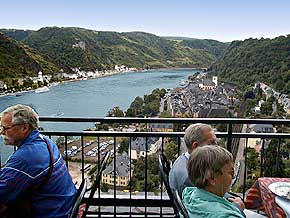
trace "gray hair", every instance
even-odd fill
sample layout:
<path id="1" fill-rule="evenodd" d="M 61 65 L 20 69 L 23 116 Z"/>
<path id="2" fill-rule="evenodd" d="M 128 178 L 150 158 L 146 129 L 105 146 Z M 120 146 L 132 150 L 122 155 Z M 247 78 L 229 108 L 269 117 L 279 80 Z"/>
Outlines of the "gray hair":
<path id="1" fill-rule="evenodd" d="M 192 146 L 193 142 L 197 142 L 201 143 L 205 142 L 206 139 L 204 135 L 205 131 L 212 131 L 212 129 L 209 125 L 200 123 L 195 123 L 197 124 L 191 124 L 185 131 L 184 140 L 187 147 L 188 148 L 190 148 Z"/>
<path id="2" fill-rule="evenodd" d="M 222 168 L 227 164 L 233 161 L 233 157 L 231 153 L 224 148 L 220 146 L 212 145 L 205 145 L 207 146 L 198 147 L 194 149 L 190 156 L 188 163 L 188 172 L 189 178 L 192 183 L 199 188 L 203 188 L 208 186 L 208 180 L 214 178 L 214 173 L 222 172 Z"/>
<path id="3" fill-rule="evenodd" d="M 18 104 L 10 107 L 9 107 L 2 112 L 1 116 L 3 116 L 6 114 L 11 114 L 12 118 L 12 124 L 28 124 L 31 130 L 33 130 L 38 129 L 39 125 L 39 117 L 37 113 L 30 107 L 25 105 Z"/>

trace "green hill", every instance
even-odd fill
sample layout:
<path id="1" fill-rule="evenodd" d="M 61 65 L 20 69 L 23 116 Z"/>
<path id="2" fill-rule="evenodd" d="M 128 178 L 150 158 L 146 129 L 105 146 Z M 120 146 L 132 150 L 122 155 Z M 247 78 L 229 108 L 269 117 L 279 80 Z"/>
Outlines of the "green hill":
<path id="1" fill-rule="evenodd" d="M 197 49 L 186 46 L 180 42 L 170 41 L 152 34 L 140 32 L 119 33 L 115 32 L 96 31 L 79 28 L 68 28 L 46 27 L 32 33 L 22 41 L 35 49 L 55 59 L 60 64 L 66 65 L 70 67 L 80 67 L 84 69 L 91 69 L 112 67 L 116 64 L 120 65 L 123 64 L 133 67 L 142 68 L 148 66 L 152 68 L 165 67 L 205 67 L 216 61 L 216 56 L 203 49 Z M 73 46 L 81 42 L 85 42 L 85 49 L 77 48 Z"/>
<path id="2" fill-rule="evenodd" d="M 34 31 L 30 30 L 25 30 L 9 29 L 0 29 L 0 33 L 1 32 L 7 36 L 12 38 L 18 41 L 20 41 L 27 37 L 29 35 Z"/>
<path id="3" fill-rule="evenodd" d="M 232 42 L 219 61 L 216 62 L 212 67 L 212 71 L 221 76 L 224 80 L 234 82 L 240 85 L 241 89 L 258 81 L 267 83 L 268 84 L 278 91 L 288 94 L 290 94 L 290 34 L 286 37 L 282 36 L 272 39 L 248 39 L 244 41 L 236 41 Z"/>
<path id="4" fill-rule="evenodd" d="M 42 56 L 37 52 L 20 42 L 18 42 L 8 37 L 1 33 L 0 34 L 0 80 L 11 78 L 22 78 L 28 76 L 36 76 L 39 71 L 43 71 L 48 73 L 57 72 L 59 71 L 59 68 L 55 65 Z"/>
<path id="5" fill-rule="evenodd" d="M 223 53 L 229 45 L 231 43 L 225 43 L 214 40 L 208 39 L 198 39 L 182 37 L 165 37 L 166 39 L 174 41 L 181 41 L 181 44 L 184 46 L 191 47 L 189 48 L 196 49 L 203 49 L 210 53 L 219 58 Z"/>
<path id="6" fill-rule="evenodd" d="M 166 67 L 208 67 L 216 60 L 220 52 L 222 52 L 224 43 L 217 42 L 212 44 L 205 42 L 206 48 L 201 45 L 197 47 L 193 46 L 185 40 L 178 40 L 180 41 L 171 40 L 151 34 L 142 32 L 129 32 L 125 33 L 96 31 L 79 28 L 69 27 L 65 28 L 51 27 L 46 27 L 36 31 L 31 31 L 24 33 L 20 31 L 16 35 L 15 30 L 11 31 L 7 30 L 3 32 L 8 35 L 16 39 L 21 39 L 21 41 L 39 52 L 52 58 L 57 63 L 69 67 L 80 67 L 86 70 L 99 68 L 99 69 L 112 67 L 116 64 L 120 65 L 123 64 L 132 67 L 142 68 L 147 67 L 153 68 Z M 84 43 L 85 47 L 81 48 L 76 45 Z M 213 52 L 215 49 L 220 51 Z"/>

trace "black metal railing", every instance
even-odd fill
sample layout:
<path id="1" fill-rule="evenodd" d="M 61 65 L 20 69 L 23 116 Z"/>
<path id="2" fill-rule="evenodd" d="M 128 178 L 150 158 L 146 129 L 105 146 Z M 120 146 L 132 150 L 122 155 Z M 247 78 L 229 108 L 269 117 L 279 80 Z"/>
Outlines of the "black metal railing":
<path id="1" fill-rule="evenodd" d="M 259 158 L 260 163 L 255 170 L 260 172 L 256 177 L 265 176 L 265 147 L 266 139 L 278 140 L 276 147 L 276 164 L 274 167 L 278 168 L 281 157 L 281 147 L 285 145 L 290 138 L 290 133 L 288 133 L 290 125 L 290 120 L 282 119 L 239 119 L 225 118 L 221 119 L 209 118 L 126 118 L 59 118 L 41 117 L 40 122 L 66 122 L 70 123 L 83 122 L 102 124 L 112 124 L 116 123 L 121 124 L 146 124 L 144 130 L 147 132 L 93 131 L 72 131 L 68 130 L 60 131 L 54 131 L 48 129 L 42 132 L 49 136 L 65 136 L 63 148 L 64 156 L 67 165 L 70 170 L 70 163 L 69 159 L 74 159 L 68 156 L 69 146 L 68 137 L 78 137 L 77 142 L 81 145 L 78 147 L 81 169 L 81 178 L 82 180 L 87 176 L 84 169 L 86 160 L 85 154 L 87 138 L 94 138 L 97 149 L 97 155 L 88 159 L 99 165 L 102 154 L 102 148 L 101 143 L 109 138 L 114 141 L 106 149 L 112 151 L 111 159 L 113 166 L 113 185 L 109 187 L 109 194 L 102 192 L 100 186 L 94 198 L 90 200 L 85 198 L 86 203 L 93 205 L 88 214 L 92 216 L 107 215 L 115 216 L 121 214 L 131 216 L 151 216 L 162 217 L 173 216 L 172 203 L 168 198 L 160 176 L 158 187 L 155 183 L 154 196 L 152 190 L 151 177 L 155 178 L 156 174 L 152 176 L 150 171 L 153 166 L 149 165 L 148 161 L 152 155 L 149 150 L 148 139 L 151 137 L 161 137 L 161 144 L 157 152 L 166 152 L 166 147 L 168 139 L 174 139 L 177 145 L 175 158 L 179 155 L 182 147 L 182 138 L 184 134 L 184 128 L 190 124 L 195 123 L 206 123 L 214 126 L 218 124 L 224 124 L 228 127 L 226 132 L 216 132 L 217 137 L 222 139 L 227 149 L 233 153 L 235 158 L 242 158 L 236 155 L 242 150 L 244 161 L 244 168 L 239 173 L 240 181 L 242 181 L 242 192 L 244 196 L 246 190 L 247 176 L 247 172 L 248 140 L 252 138 L 260 138 L 262 141 L 262 146 Z M 119 143 L 118 139 L 122 137 L 129 139 L 128 147 L 129 163 L 129 185 L 124 188 L 117 187 L 116 182 L 118 172 L 116 160 Z M 145 153 L 144 157 L 140 157 L 144 162 L 144 172 L 140 173 L 142 181 L 137 181 L 132 174 L 138 165 L 132 165 L 132 140 L 138 137 L 145 137 Z M 271 124 L 277 127 L 283 126 L 284 132 L 274 133 L 255 133 L 241 132 L 243 126 L 250 124 Z M 177 127 L 174 132 L 149 132 L 148 123 L 174 123 Z M 139 184 L 139 190 L 143 193 L 133 194 L 136 189 L 136 184 Z M 122 189 L 129 190 L 127 195 L 121 194 Z M 136 183 L 133 188 L 133 182 L 134 178 Z M 138 163 L 135 159 L 133 163 Z M 156 164 L 158 163 L 158 159 L 156 159 Z"/>

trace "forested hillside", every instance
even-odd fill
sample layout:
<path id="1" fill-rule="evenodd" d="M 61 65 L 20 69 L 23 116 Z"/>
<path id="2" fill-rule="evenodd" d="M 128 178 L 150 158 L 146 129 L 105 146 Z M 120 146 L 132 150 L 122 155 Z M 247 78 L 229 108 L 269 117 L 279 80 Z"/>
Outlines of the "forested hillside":
<path id="1" fill-rule="evenodd" d="M 124 33 L 97 31 L 72 27 L 68 28 L 50 27 L 45 27 L 37 31 L 11 30 L 0 30 L 8 36 L 20 41 L 40 53 L 51 59 L 55 63 L 62 68 L 67 69 L 74 67 L 80 67 L 84 70 L 103 69 L 107 69 L 112 68 L 116 65 L 125 65 L 129 67 L 144 68 L 191 67 L 208 67 L 216 61 L 226 46 L 226 44 L 212 40 L 203 42 L 200 39 L 198 44 L 191 42 L 191 39 L 177 40 L 171 40 L 151 34 L 142 32 L 128 32 Z"/>
<path id="2" fill-rule="evenodd" d="M 244 41 L 233 41 L 220 60 L 212 66 L 212 71 L 221 76 L 224 80 L 234 82 L 244 89 L 247 85 L 251 85 L 258 81 L 264 82 L 271 86 L 278 91 L 283 93 L 290 94 L 290 34 L 286 37 L 282 36 L 272 39 L 248 39 Z"/>
<path id="3" fill-rule="evenodd" d="M 39 71 L 44 71 L 48 73 L 57 72 L 59 71 L 59 68 L 55 65 L 42 56 L 37 52 L 22 43 L 16 41 L 8 37 L 1 33 L 0 34 L 0 80 L 4 80 L 10 78 L 22 78 L 28 76 L 36 76 Z"/>

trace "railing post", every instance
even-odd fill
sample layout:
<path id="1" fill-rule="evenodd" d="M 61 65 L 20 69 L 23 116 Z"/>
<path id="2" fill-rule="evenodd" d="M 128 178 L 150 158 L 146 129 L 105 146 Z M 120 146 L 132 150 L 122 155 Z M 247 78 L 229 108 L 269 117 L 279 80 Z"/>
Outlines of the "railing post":
<path id="1" fill-rule="evenodd" d="M 131 166 L 132 158 L 132 149 L 131 145 L 132 139 L 133 138 L 129 137 L 129 157 L 130 161 L 129 170 L 130 173 L 129 174 L 130 182 L 129 180 L 130 186 L 130 202 L 132 199 L 132 173 L 131 175 L 132 169 L 132 164 Z M 128 217 L 132 217 L 131 212 L 132 214 L 132 207 L 130 204 L 130 216 Z"/>
<path id="2" fill-rule="evenodd" d="M 66 135 L 65 138 L 65 149 L 66 153 L 65 156 L 65 160 L 67 168 L 68 168 L 68 162 L 67 149 L 68 151 L 67 144 L 67 140 L 68 142 L 67 137 Z"/>
<path id="3" fill-rule="evenodd" d="M 98 210 L 99 218 L 101 215 L 101 205 L 100 207 L 101 203 L 100 199 L 101 197 L 101 187 L 100 189 L 101 185 L 101 181 L 98 185 L 98 195 L 99 197 L 98 202 L 99 200 Z M 100 169 L 100 138 L 98 135 L 97 139 L 98 155 L 98 172 Z"/>
<path id="4" fill-rule="evenodd" d="M 116 174 L 117 176 L 116 169 L 116 156 L 117 158 L 116 151 L 116 138 L 114 135 L 114 164 L 113 162 L 114 166 L 114 172 L 113 170 L 114 176 L 114 199 L 116 199 L 116 193 L 117 195 L 116 191 L 116 187 L 117 189 L 116 184 Z M 114 203 L 114 217 L 116 217 L 116 211 L 117 213 L 116 208 L 116 200 Z"/>
<path id="5" fill-rule="evenodd" d="M 81 136 L 81 140 L 82 154 L 82 181 L 84 181 L 84 138 L 85 137 Z"/>
<path id="6" fill-rule="evenodd" d="M 246 140 L 246 145 L 244 149 L 244 167 L 243 178 L 244 176 L 243 181 L 243 200 L 245 200 L 246 185 L 247 173 L 247 157 L 248 141 L 248 137 Z M 241 170 L 241 166 L 242 162 L 240 162 L 240 168 Z"/>
<path id="7" fill-rule="evenodd" d="M 228 126 L 228 133 L 227 146 L 227 150 L 231 152 L 232 150 L 232 135 L 233 127 L 231 123 L 229 123 Z"/>
<path id="8" fill-rule="evenodd" d="M 163 181 L 162 177 L 160 177 L 161 189 L 160 194 L 161 192 L 160 196 L 161 198 L 160 205 L 160 217 L 163 217 L 163 209 L 162 211 L 163 206 L 162 202 L 163 198 Z M 160 138 L 162 139 L 161 144 L 161 154 L 165 153 L 164 152 L 164 137 Z"/>
<path id="9" fill-rule="evenodd" d="M 260 165 L 260 177 L 263 177 L 263 168 L 264 156 L 265 152 L 264 154 L 265 150 L 264 152 L 265 148 L 264 149 L 265 145 L 265 139 L 263 139 L 262 142 L 261 158 Z"/>
<path id="10" fill-rule="evenodd" d="M 181 151 L 180 153 L 181 149 L 181 137 L 179 137 L 177 138 L 178 148 L 178 156 L 180 156 L 180 155 Z"/>
<path id="11" fill-rule="evenodd" d="M 148 180 L 148 162 L 147 158 L 148 158 L 147 152 L 148 148 L 148 137 L 146 137 L 145 146 L 145 200 L 147 200 L 147 193 L 148 195 L 147 191 L 149 190 L 147 190 Z M 147 206 L 145 206 L 145 217 L 147 217 Z"/>
<path id="12" fill-rule="evenodd" d="M 278 175 L 279 167 L 280 152 L 281 143 L 282 141 L 280 137 L 279 139 L 278 148 L 277 149 L 276 164 L 276 175 L 274 176 Z"/>

